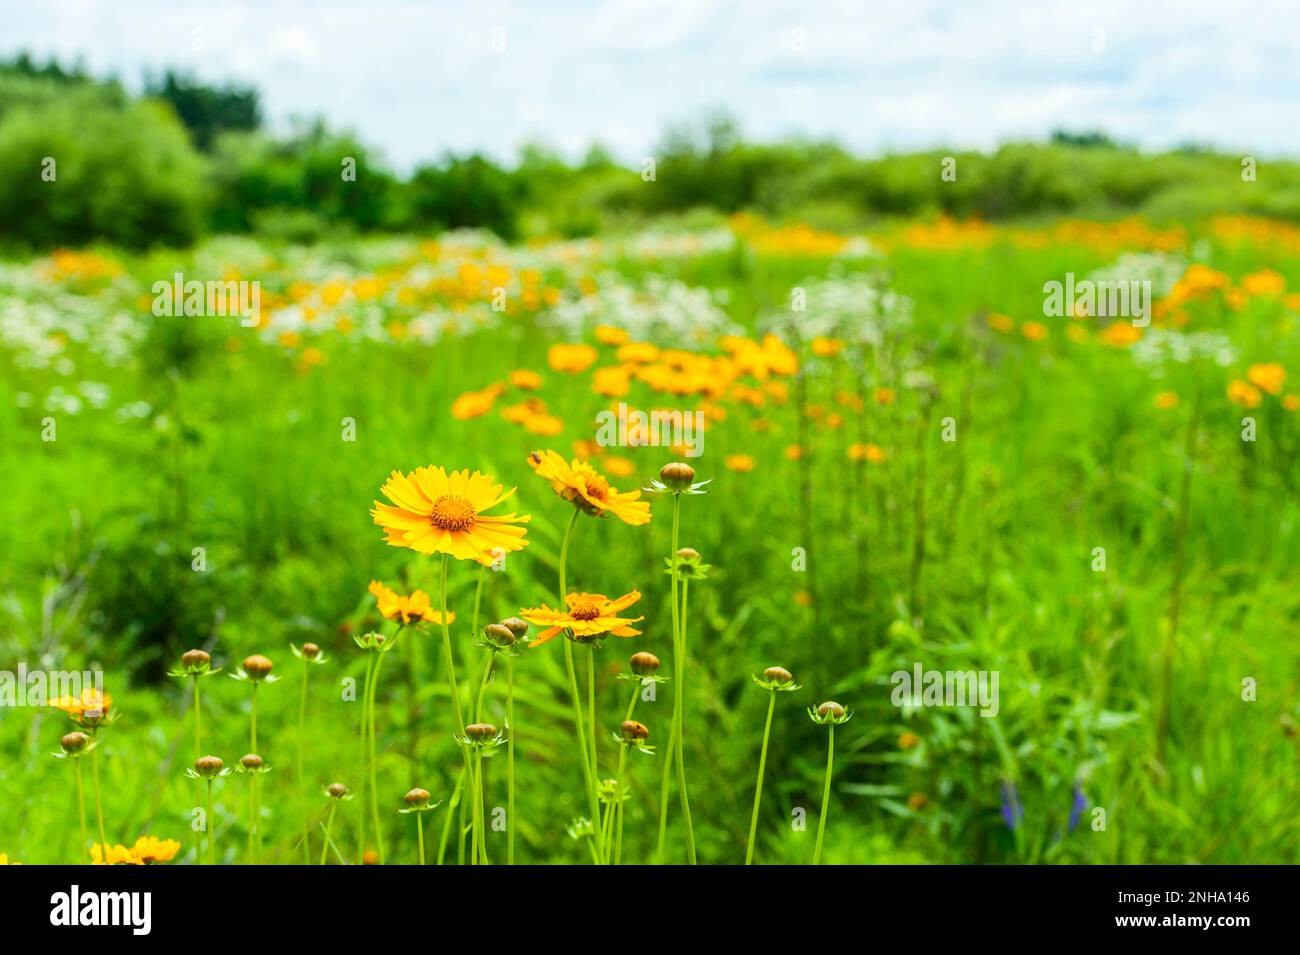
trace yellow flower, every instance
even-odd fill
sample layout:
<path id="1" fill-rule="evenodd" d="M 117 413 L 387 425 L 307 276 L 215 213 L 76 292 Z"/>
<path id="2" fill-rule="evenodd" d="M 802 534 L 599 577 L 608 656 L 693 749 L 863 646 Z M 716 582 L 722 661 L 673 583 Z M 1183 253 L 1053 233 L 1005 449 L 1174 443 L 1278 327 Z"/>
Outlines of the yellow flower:
<path id="1" fill-rule="evenodd" d="M 611 366 L 598 369 L 593 373 L 593 388 L 597 394 L 610 397 L 618 397 L 625 396 L 630 389 L 631 370 L 622 366 Z"/>
<path id="2" fill-rule="evenodd" d="M 895 391 L 891 388 L 881 387 L 874 390 L 874 399 L 877 404 L 884 405 L 893 404 L 896 398 Z"/>
<path id="3" fill-rule="evenodd" d="M 635 471 L 635 464 L 630 459 L 618 456 L 606 456 L 603 461 L 603 466 L 608 473 L 616 477 L 626 477 L 632 475 Z"/>
<path id="4" fill-rule="evenodd" d="M 441 612 L 433 609 L 429 596 L 423 591 L 418 589 L 407 595 L 402 595 L 384 585 L 380 581 L 372 580 L 369 586 L 369 592 L 376 597 L 378 610 L 383 617 L 390 620 L 400 620 L 404 624 L 425 621 L 438 624 L 443 623 Z M 449 610 L 447 624 L 454 622 L 455 614 Z"/>
<path id="5" fill-rule="evenodd" d="M 523 369 L 519 369 L 509 373 L 509 381 L 511 385 L 522 390 L 535 390 L 541 386 L 542 382 L 541 376 L 534 371 Z"/>
<path id="6" fill-rule="evenodd" d="M 756 464 L 755 460 L 752 456 L 745 454 L 728 455 L 724 459 L 724 465 L 730 470 L 743 473 L 753 471 Z"/>
<path id="7" fill-rule="evenodd" d="M 619 348 L 616 354 L 617 359 L 621 362 L 632 363 L 646 363 L 655 361 L 659 354 L 659 349 L 654 345 L 647 343 L 629 343 Z"/>
<path id="8" fill-rule="evenodd" d="M 569 463 L 554 450 L 533 451 L 527 459 L 538 476 L 550 482 L 554 491 L 564 499 L 571 502 L 593 516 L 604 516 L 608 511 L 630 525 L 641 525 L 649 522 L 651 517 L 649 502 L 640 501 L 641 491 L 619 492 L 589 463 L 576 459 Z"/>
<path id="9" fill-rule="evenodd" d="M 102 844 L 94 844 L 89 848 L 93 865 L 144 865 L 143 861 L 135 857 L 130 849 L 120 844 L 109 846 L 106 853 Z"/>
<path id="10" fill-rule="evenodd" d="M 1300 410 L 1300 396 L 1293 394 L 1287 394 L 1282 400 L 1282 406 L 1289 411 L 1295 411 Z"/>
<path id="11" fill-rule="evenodd" d="M 180 842 L 173 840 L 161 840 L 152 836 L 140 836 L 128 851 L 132 858 L 136 860 L 136 864 L 150 864 L 169 861 L 174 858 L 181 848 Z"/>
<path id="12" fill-rule="evenodd" d="M 804 458 L 804 450 L 799 444 L 793 444 L 786 447 L 784 451 L 784 455 L 787 460 L 796 461 Z"/>
<path id="13" fill-rule="evenodd" d="M 380 491 L 394 503 L 386 504 L 375 500 L 371 515 L 376 524 L 384 528 L 388 545 L 411 548 L 421 554 L 444 553 L 456 558 L 483 561 L 495 553 L 521 550 L 526 544 L 526 528 L 519 526 L 531 519 L 529 515 L 488 516 L 483 513 L 513 495 L 514 489 L 506 492 L 490 478 L 475 471 L 462 470 L 447 474 L 441 466 L 419 467 L 408 475 L 394 470 Z"/>
<path id="14" fill-rule="evenodd" d="M 1177 393 L 1172 391 L 1165 391 L 1158 394 L 1155 398 L 1155 404 L 1157 408 L 1164 410 L 1172 409 L 1178 405 L 1179 401 L 1179 397 Z"/>
<path id="15" fill-rule="evenodd" d="M 7 865 L 20 865 L 22 864 L 16 861 L 11 861 L 6 853 L 0 853 L 0 866 Z"/>
<path id="16" fill-rule="evenodd" d="M 1045 339 L 1048 333 L 1048 329 L 1043 323 L 1035 321 L 1026 321 L 1021 327 L 1021 333 L 1027 339 L 1033 341 L 1039 341 Z"/>
<path id="17" fill-rule="evenodd" d="M 1246 293 L 1252 296 L 1271 295 L 1281 294 L 1285 288 L 1285 278 L 1278 273 L 1266 268 L 1260 271 L 1244 276 L 1242 280 L 1242 287 Z"/>
<path id="18" fill-rule="evenodd" d="M 109 716 L 112 706 L 112 696 L 92 688 L 85 688 L 79 696 L 64 696 L 51 701 L 51 705 L 67 713 L 73 720 L 82 725 L 97 725 Z"/>
<path id="19" fill-rule="evenodd" d="M 814 354 L 820 357 L 832 357 L 840 353 L 843 348 L 843 342 L 839 339 L 820 336 L 815 336 L 811 342 L 811 349 Z"/>
<path id="20" fill-rule="evenodd" d="M 501 387 L 498 383 L 481 390 L 466 392 L 454 400 L 451 411 L 454 417 L 459 420 L 467 420 L 481 416 L 492 410 L 496 399 L 501 391 Z"/>
<path id="21" fill-rule="evenodd" d="M 1227 391 L 1227 397 L 1233 402 L 1244 408 L 1250 409 L 1257 408 L 1262 400 L 1261 392 L 1253 384 L 1237 379 L 1230 382 Z"/>
<path id="22" fill-rule="evenodd" d="M 1141 329 L 1130 322 L 1116 321 L 1105 328 L 1100 334 L 1101 340 L 1107 345 L 1119 348 L 1128 347 L 1141 339 L 1143 334 Z"/>
<path id="23" fill-rule="evenodd" d="M 539 646 L 566 629 L 572 630 L 575 639 L 590 638 L 607 634 L 623 637 L 637 636 L 641 633 L 630 626 L 644 618 L 621 618 L 617 614 L 641 598 L 637 590 L 613 600 L 601 594 L 571 593 L 566 596 L 567 612 L 554 610 L 545 605 L 520 611 L 520 616 L 530 623 L 548 628 L 539 632 L 530 645 Z"/>
<path id="24" fill-rule="evenodd" d="M 1272 395 L 1279 395 L 1283 390 L 1287 376 L 1283 366 L 1277 363 L 1262 363 L 1251 365 L 1247 372 L 1247 377 L 1250 383 Z"/>
<path id="25" fill-rule="evenodd" d="M 847 452 L 851 460 L 860 461 L 864 460 L 873 463 L 881 463 L 885 461 L 887 456 L 885 451 L 877 445 L 869 443 L 865 444 L 856 443 L 849 446 Z"/>
<path id="26" fill-rule="evenodd" d="M 1010 317 L 1000 313 L 993 312 L 988 314 L 987 319 L 987 323 L 990 328 L 996 331 L 1005 333 L 1014 330 L 1014 321 Z"/>
<path id="27" fill-rule="evenodd" d="M 626 330 L 612 326 L 602 325 L 596 327 L 594 331 L 596 339 L 603 344 L 613 346 L 620 346 L 625 344 L 629 341 L 629 336 Z"/>
<path id="28" fill-rule="evenodd" d="M 551 346 L 548 351 L 548 366 L 555 371 L 565 373 L 579 373 L 585 370 L 597 360 L 598 354 L 594 347 L 584 344 L 564 344 L 558 343 Z"/>
<path id="29" fill-rule="evenodd" d="M 525 417 L 521 423 L 525 430 L 532 434 L 540 436 L 554 436 L 562 433 L 564 426 L 563 420 L 548 413 L 535 413 Z"/>

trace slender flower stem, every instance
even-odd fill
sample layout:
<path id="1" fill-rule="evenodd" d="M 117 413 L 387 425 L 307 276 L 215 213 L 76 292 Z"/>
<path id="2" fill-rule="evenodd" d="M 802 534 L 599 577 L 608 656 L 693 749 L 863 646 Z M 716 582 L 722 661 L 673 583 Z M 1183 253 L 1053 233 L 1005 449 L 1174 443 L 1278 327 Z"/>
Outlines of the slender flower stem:
<path id="1" fill-rule="evenodd" d="M 661 788 L 659 840 L 656 855 L 657 861 L 662 862 L 666 833 L 668 777 L 674 766 L 685 827 L 689 864 L 697 864 L 693 830 L 685 779 L 683 748 L 684 690 L 686 657 L 684 633 L 684 597 L 678 597 L 678 574 L 676 568 L 676 555 L 679 548 L 680 494 L 674 494 L 670 564 L 674 667 L 674 704 L 669 757 L 665 759 Z"/>
<path id="2" fill-rule="evenodd" d="M 254 754 L 258 753 L 257 719 L 257 698 L 258 682 L 252 682 L 252 692 L 250 716 L 250 753 Z"/>
<path id="3" fill-rule="evenodd" d="M 92 781 L 94 792 L 96 815 L 104 861 L 107 861 L 108 844 L 102 808 L 99 769 L 98 746 L 91 750 L 92 772 Z"/>
<path id="4" fill-rule="evenodd" d="M 829 807 L 834 754 L 834 723 L 828 725 L 829 732 L 828 741 L 828 754 L 821 811 L 813 861 L 813 865 L 820 865 L 826 823 Z"/>
<path id="5" fill-rule="evenodd" d="M 465 773 L 462 769 L 445 814 L 439 845 L 439 849 L 436 861 L 436 865 L 442 865 L 444 861 L 446 848 L 451 828 L 456 815 L 452 810 L 461 806 L 465 780 Z"/>
<path id="6" fill-rule="evenodd" d="M 209 864 L 216 866 L 215 839 L 215 822 L 213 814 L 212 785 L 212 778 L 206 779 L 207 805 L 206 827 L 208 835 Z"/>
<path id="7" fill-rule="evenodd" d="M 621 751 L 617 778 L 616 793 L 618 799 L 616 804 L 615 841 L 613 855 L 613 864 L 620 865 L 623 827 L 623 804 L 622 793 L 624 777 L 625 761 L 627 749 L 625 745 Z M 640 681 L 634 681 L 630 702 L 624 718 L 625 722 L 632 719 L 635 708 L 642 685 Z"/>
<path id="8" fill-rule="evenodd" d="M 443 554 L 440 576 L 440 603 L 443 640 L 444 661 L 447 671 L 446 677 L 455 718 L 458 736 L 463 739 L 465 725 L 461 707 L 450 634 L 447 605 L 447 582 L 449 555 Z M 462 791 L 465 776 L 472 772 L 469 754 L 464 743 L 460 744 L 463 761 L 461 785 Z M 457 841 L 463 845 L 463 825 Z M 449 808 L 448 817 L 452 815 Z M 442 853 L 440 848 L 440 863 Z M 444 829 L 444 841 L 446 833 Z"/>
<path id="9" fill-rule="evenodd" d="M 203 754 L 201 739 L 201 713 L 200 690 L 200 677 L 196 675 L 192 677 L 193 683 L 193 700 L 195 743 L 195 759 L 200 758 Z M 196 864 L 202 864 L 203 844 L 203 830 L 195 830 L 196 840 Z M 202 784 L 196 779 L 194 790 L 195 802 L 198 803 L 202 796 Z"/>
<path id="10" fill-rule="evenodd" d="M 422 813 L 417 812 L 416 815 L 418 839 L 419 857 L 418 865 L 425 866 L 425 854 L 424 837 L 422 821 Z"/>
<path id="11" fill-rule="evenodd" d="M 257 860 L 256 856 L 255 835 L 257 827 L 256 784 L 256 776 L 250 773 L 249 778 L 248 801 L 248 852 L 249 864 L 256 864 Z"/>
<path id="12" fill-rule="evenodd" d="M 506 727 L 507 737 L 507 865 L 513 865 L 515 857 L 515 814 L 515 805 L 514 801 L 515 787 L 514 738 L 514 690 L 513 657 L 506 657 L 507 677 Z"/>
<path id="13" fill-rule="evenodd" d="M 595 642 L 588 644 L 587 663 L 588 707 L 588 716 L 590 723 L 590 756 L 593 774 L 598 786 L 600 780 L 597 741 L 596 694 Z"/>
<path id="14" fill-rule="evenodd" d="M 369 722 L 368 715 L 370 683 L 375 660 L 373 651 L 367 651 L 366 670 L 363 686 L 363 690 L 360 737 L 361 753 L 361 778 L 365 781 L 369 760 Z M 357 859 L 359 865 L 363 860 L 365 836 L 364 816 L 365 786 L 363 781 L 361 789 L 361 809 L 363 824 L 358 827 L 358 837 Z"/>
<path id="15" fill-rule="evenodd" d="M 330 808 L 327 820 L 324 825 L 325 838 L 320 859 L 320 865 L 325 865 L 327 860 L 329 847 L 332 843 L 331 832 L 337 807 L 337 800 L 331 798 Z"/>
<path id="16" fill-rule="evenodd" d="M 752 865 L 755 844 L 756 832 L 764 778 L 767 753 L 776 697 L 776 690 L 769 690 L 769 705 L 767 712 L 761 750 L 755 794 L 745 860 L 746 865 Z"/>
<path id="17" fill-rule="evenodd" d="M 303 678 L 300 703 L 300 714 L 298 740 L 297 779 L 302 816 L 307 820 L 305 826 L 303 843 L 304 861 L 309 865 L 311 861 L 310 841 L 310 821 L 307 817 L 308 811 L 305 787 L 304 758 L 305 725 L 307 709 L 310 663 L 304 656 L 303 665 Z"/>
<path id="18" fill-rule="evenodd" d="M 370 682 L 368 711 L 369 715 L 368 725 L 370 750 L 369 773 L 370 778 L 372 818 L 379 864 L 384 865 L 384 843 L 378 806 L 376 766 L 377 760 L 376 703 L 378 679 L 383 660 L 384 654 L 376 652 L 377 654 Z"/>
<path id="19" fill-rule="evenodd" d="M 472 829 L 471 853 L 474 864 L 487 864 L 485 822 L 483 812 L 483 800 L 484 800 L 481 753 L 476 752 L 474 758 L 475 765 L 474 780 L 474 803 L 472 815 Z M 489 651 L 478 689 L 474 713 L 474 722 L 481 722 L 483 706 L 486 690 L 491 677 L 495 652 Z"/>
<path id="20" fill-rule="evenodd" d="M 581 702 L 578 688 L 571 640 L 566 633 L 563 638 L 566 669 L 569 681 L 575 728 L 587 791 L 593 829 L 599 832 L 600 812 L 593 767 L 590 760 L 584 727 Z M 575 508 L 566 529 L 562 542 L 559 564 L 559 579 L 560 601 L 562 606 L 567 595 L 566 578 L 567 557 L 571 535 L 580 512 Z M 598 837 L 593 837 L 593 853 L 599 861 L 602 855 Z"/>
<path id="21" fill-rule="evenodd" d="M 77 802 L 79 811 L 80 833 L 81 838 L 80 849 L 81 854 L 88 851 L 88 845 L 86 819 L 84 801 L 84 792 L 82 771 L 79 756 L 74 758 L 76 782 Z"/>
<path id="22" fill-rule="evenodd" d="M 473 627 L 471 633 L 476 636 L 479 632 L 480 612 L 481 600 L 487 568 L 487 565 L 480 564 L 478 576 L 476 585 L 472 619 Z"/>

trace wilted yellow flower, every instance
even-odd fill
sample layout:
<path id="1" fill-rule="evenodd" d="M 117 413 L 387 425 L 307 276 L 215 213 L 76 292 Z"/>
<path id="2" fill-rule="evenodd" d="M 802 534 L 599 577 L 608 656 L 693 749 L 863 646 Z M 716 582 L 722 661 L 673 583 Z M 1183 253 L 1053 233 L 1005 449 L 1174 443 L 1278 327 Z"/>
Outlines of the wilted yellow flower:
<path id="1" fill-rule="evenodd" d="M 550 482 L 554 491 L 560 496 L 593 516 L 602 516 L 606 513 L 612 513 L 626 523 L 636 525 L 647 524 L 651 520 L 650 503 L 639 500 L 642 491 L 619 492 L 589 463 L 579 460 L 568 462 L 554 450 L 533 451 L 527 459 L 537 475 Z"/>
<path id="2" fill-rule="evenodd" d="M 409 548 L 423 554 L 444 553 L 456 558 L 483 561 L 488 554 L 521 550 L 526 545 L 524 524 L 532 518 L 527 515 L 488 516 L 482 513 L 512 496 L 515 489 L 503 492 L 502 486 L 476 471 L 461 470 L 449 474 L 440 466 L 420 467 L 408 475 L 394 470 L 380 491 L 394 504 L 375 502 L 371 514 L 376 524 L 384 528 L 388 545 Z"/>
<path id="3" fill-rule="evenodd" d="M 585 370 L 597 360 L 598 354 L 594 347 L 584 344 L 566 344 L 558 343 L 551 346 L 548 351 L 548 364 L 551 369 L 558 372 L 572 374 L 579 373 Z"/>
<path id="4" fill-rule="evenodd" d="M 372 580 L 369 586 L 369 592 L 376 597 L 378 610 L 383 617 L 390 620 L 399 620 L 404 624 L 425 621 L 442 624 L 441 612 L 433 609 L 429 596 L 424 591 L 417 589 L 409 595 L 400 594 L 376 580 Z M 455 613 L 448 611 L 447 624 L 455 621 Z"/>
<path id="5" fill-rule="evenodd" d="M 1247 378 L 1251 384 L 1275 396 L 1282 393 L 1287 377 L 1284 367 L 1277 363 L 1260 363 L 1251 365 L 1247 372 Z"/>

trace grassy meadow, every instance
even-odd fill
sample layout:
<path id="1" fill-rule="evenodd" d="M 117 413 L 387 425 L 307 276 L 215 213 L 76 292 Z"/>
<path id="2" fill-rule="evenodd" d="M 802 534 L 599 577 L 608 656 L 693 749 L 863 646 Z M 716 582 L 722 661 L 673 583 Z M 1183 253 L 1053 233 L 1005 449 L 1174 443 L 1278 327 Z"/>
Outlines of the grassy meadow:
<path id="1" fill-rule="evenodd" d="M 823 863 L 1293 863 L 1300 861 L 1297 684 L 1300 229 L 1276 219 L 1210 215 L 1183 220 L 1034 218 L 1019 224 L 917 216 L 864 233 L 742 214 L 669 218 L 626 233 L 505 243 L 486 232 L 456 231 L 303 244 L 217 235 L 183 251 L 129 251 L 109 245 L 14 258 L 0 266 L 0 669 L 103 670 L 112 718 L 80 757 L 54 759 L 74 723 L 56 707 L 0 707 L 0 853 L 24 864 L 90 862 L 87 841 L 131 848 L 142 835 L 177 842 L 154 857 L 184 863 L 411 863 L 425 861 L 519 863 L 745 861 L 766 715 L 773 703 L 753 861 L 810 864 L 825 819 Z M 440 623 L 443 558 L 387 543 L 371 512 L 391 474 L 429 466 L 483 473 L 517 494 L 488 513 L 530 515 L 524 545 L 495 568 L 453 557 L 445 575 L 455 703 Z M 562 572 L 569 592 L 641 596 L 624 611 L 639 635 L 552 639 L 512 655 L 485 648 L 482 627 L 559 601 Z M 688 462 L 707 494 L 644 493 L 649 523 L 580 512 L 528 463 L 532 451 L 587 462 L 621 492 L 647 487 L 667 462 Z M 1045 317 L 1043 284 L 1067 276 L 1150 281 L 1154 302 L 1149 327 L 1090 313 Z M 619 406 L 704 413 L 703 452 L 598 444 L 596 415 Z M 184 277 L 259 282 L 262 314 L 251 328 L 235 317 L 154 315 L 152 286 Z M 894 705 L 892 673 L 923 669 L 998 673 L 997 715 L 969 707 Z M 264 774 L 235 773 L 206 784 L 185 775 L 204 754 L 234 769 L 249 751 L 253 696 Z M 670 573 L 676 506 L 679 546 L 695 549 L 708 571 L 688 578 L 679 638 Z M 431 602 L 418 622 L 384 618 L 370 582 Z M 231 681 L 250 654 L 270 658 L 278 683 Z M 191 647 L 209 652 L 215 677 L 170 676 Z M 622 809 L 594 827 L 590 803 L 612 793 L 621 779 Z M 632 699 L 649 746 L 616 740 Z M 755 684 L 770 666 L 786 667 L 798 687 L 784 693 Z M 632 678 L 632 654 L 657 655 L 662 683 Z M 833 699 L 852 717 L 831 729 L 808 711 Z M 691 815 L 689 835 L 678 792 L 675 713 Z M 435 810 L 401 814 L 412 787 L 427 789 Z M 383 660 L 374 684 L 373 745 L 367 740 L 366 676 Z M 201 742 L 195 743 L 193 684 L 201 689 Z M 465 736 L 470 714 L 500 735 Z M 293 653 L 308 642 L 323 650 L 318 664 Z M 204 806 L 211 846 L 191 825 Z"/>

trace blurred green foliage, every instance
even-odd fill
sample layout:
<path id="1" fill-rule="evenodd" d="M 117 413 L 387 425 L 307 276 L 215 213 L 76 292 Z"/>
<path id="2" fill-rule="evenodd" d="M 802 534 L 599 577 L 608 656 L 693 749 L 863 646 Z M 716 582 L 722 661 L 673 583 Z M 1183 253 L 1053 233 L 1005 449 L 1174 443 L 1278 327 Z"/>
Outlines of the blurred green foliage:
<path id="1" fill-rule="evenodd" d="M 146 83 L 143 98 L 132 98 L 118 82 L 20 56 L 0 69 L 0 241 L 21 251 L 105 240 L 126 246 L 185 245 L 207 232 L 253 232 L 298 243 L 350 233 L 484 227 L 509 240 L 538 235 L 581 236 L 638 226 L 648 219 L 703 209 L 758 212 L 770 218 L 848 230 L 882 218 L 948 215 L 997 219 L 1067 214 L 1094 217 L 1142 213 L 1159 220 L 1198 218 L 1210 213 L 1249 213 L 1300 220 L 1300 164 L 1269 160 L 1254 178 L 1243 179 L 1243 157 L 1191 146 L 1163 154 L 1148 154 L 1115 142 L 1101 132 L 1056 132 L 1048 143 L 1009 143 L 990 153 L 943 149 L 861 158 L 832 142 L 796 140 L 766 144 L 746 142 L 735 123 L 723 114 L 669 128 L 651 156 L 625 167 L 597 145 L 575 164 L 537 144 L 524 148 L 512 168 L 480 155 L 447 155 L 400 177 L 357 137 L 312 120 L 276 137 L 262 129 L 257 91 L 239 86 L 210 87 L 171 71 Z M 57 161 L 57 181 L 41 178 L 47 156 Z"/>

